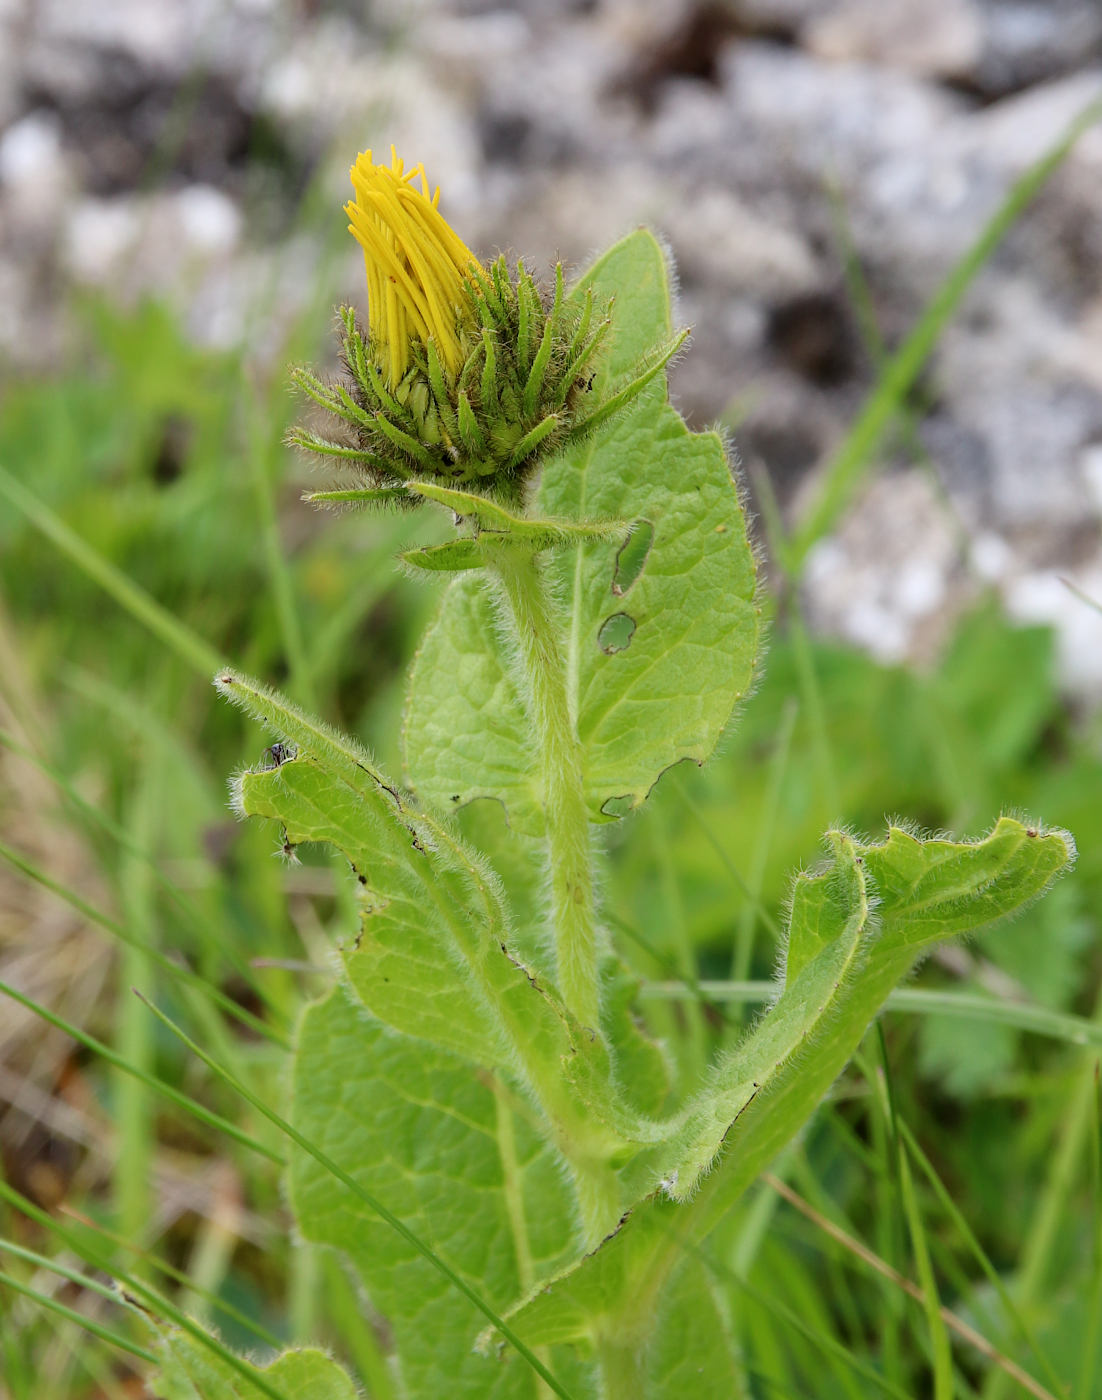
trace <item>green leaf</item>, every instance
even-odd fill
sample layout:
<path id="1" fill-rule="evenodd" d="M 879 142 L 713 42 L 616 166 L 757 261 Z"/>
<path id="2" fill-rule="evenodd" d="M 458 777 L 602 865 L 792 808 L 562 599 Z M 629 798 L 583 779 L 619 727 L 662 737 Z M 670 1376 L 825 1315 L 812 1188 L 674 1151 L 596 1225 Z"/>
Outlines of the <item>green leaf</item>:
<path id="1" fill-rule="evenodd" d="M 564 1017 L 553 991 L 544 988 L 508 953 L 506 917 L 491 874 L 451 831 L 425 815 L 378 770 L 370 756 L 349 740 L 331 732 L 264 687 L 228 671 L 217 680 L 223 692 L 252 711 L 294 748 L 295 756 L 273 767 L 241 773 L 236 782 L 236 801 L 242 813 L 274 819 L 282 824 L 287 844 L 328 843 L 343 852 L 359 882 L 362 914 L 361 936 L 344 953 L 346 971 L 366 1009 L 398 1030 L 465 1056 L 486 1068 L 513 1064 L 522 1040 L 528 1065 L 569 1049 Z"/>
<path id="2" fill-rule="evenodd" d="M 558 1155 L 531 1126 L 508 1091 L 458 1058 L 373 1025 L 339 987 L 303 1015 L 294 1071 L 294 1124 L 358 1181 L 388 1204 L 493 1306 L 503 1308 L 571 1253 L 572 1204 Z M 339 1249 L 354 1266 L 371 1300 L 393 1332 L 407 1394 L 501 1399 L 539 1396 L 534 1372 L 513 1354 L 487 1359 L 471 1349 L 484 1318 L 461 1293 L 447 1286 L 429 1263 L 304 1152 L 292 1154 L 290 1195 L 299 1227 L 309 1239 Z"/>
<path id="3" fill-rule="evenodd" d="M 707 1267 L 698 1259 L 687 1259 L 674 1278 L 656 1320 L 654 1346 L 648 1357 L 646 1400 L 682 1400 L 686 1397 L 734 1397 L 743 1394 L 743 1379 L 735 1360 L 736 1352 L 725 1308 Z"/>
<path id="4" fill-rule="evenodd" d="M 516 1329 L 529 1345 L 616 1334 L 649 1324 L 668 1273 L 687 1245 L 698 1245 L 807 1119 L 846 1063 L 893 988 L 931 943 L 1017 912 L 1041 895 L 1075 858 L 1071 837 L 1002 817 L 988 837 L 976 842 L 923 841 L 895 827 L 880 845 L 858 843 L 842 833 L 831 833 L 832 861 L 824 871 L 801 875 L 795 883 L 790 916 L 788 978 L 781 998 L 742 1045 L 716 1069 L 712 1082 L 682 1116 L 680 1139 L 671 1144 L 685 1152 L 683 1163 L 672 1162 L 668 1145 L 631 1164 L 631 1174 L 658 1162 L 665 1170 L 665 1194 L 653 1191 L 639 1202 L 616 1235 L 509 1315 Z M 710 1133 L 716 1152 L 714 1168 L 702 1179 L 698 1171 Z M 688 1205 L 671 1200 L 695 1180 L 698 1189 Z"/>
<path id="5" fill-rule="evenodd" d="M 152 1394 L 163 1400 L 270 1400 L 273 1392 L 284 1400 L 359 1400 L 356 1386 L 340 1366 L 315 1347 L 286 1351 L 263 1369 L 244 1362 L 245 1370 L 256 1375 L 256 1383 L 183 1331 L 172 1328 L 160 1329 L 157 1350 L 161 1359 L 160 1369 L 148 1379 Z"/>
<path id="6" fill-rule="evenodd" d="M 304 494 L 302 498 L 307 504 L 360 504 L 364 505 L 377 504 L 410 503 L 410 496 L 404 487 L 384 487 L 382 488 L 351 488 L 312 492 Z"/>
<path id="7" fill-rule="evenodd" d="M 878 915 L 883 927 L 880 941 L 884 948 L 918 949 L 951 935 L 977 931 L 1026 906 L 1041 895 L 1075 860 L 1075 845 L 1069 834 L 1003 816 L 989 835 L 977 843 L 920 838 L 899 827 L 891 827 L 885 843 L 858 848 L 878 900 Z"/>
<path id="8" fill-rule="evenodd" d="M 504 646 L 492 596 L 479 579 L 458 578 L 445 591 L 439 613 L 423 639 L 412 667 L 403 735 L 405 767 L 411 785 L 425 801 L 444 811 L 484 797 L 502 801 L 514 831 L 531 835 L 542 834 L 543 822 L 523 703 L 513 671 L 502 662 Z"/>
<path id="9" fill-rule="evenodd" d="M 459 572 L 483 567 L 484 557 L 475 539 L 463 537 L 438 544 L 412 549 L 400 553 L 398 557 L 407 565 L 418 570 L 433 572 Z"/>
<path id="10" fill-rule="evenodd" d="M 618 1085 L 627 1101 L 639 1114 L 657 1118 L 665 1108 L 672 1084 L 671 1064 L 666 1052 L 647 1032 L 636 1013 L 640 981 L 617 959 L 608 959 L 602 969 L 601 977 L 604 1001 L 602 1019 L 616 1068 Z"/>
<path id="11" fill-rule="evenodd" d="M 686 758 L 701 762 L 709 755 L 752 680 L 760 633 L 754 562 L 738 493 L 722 442 L 716 434 L 692 434 L 666 400 L 664 376 L 659 374 L 622 414 L 546 464 L 532 512 L 553 519 L 646 521 L 652 534 L 642 561 L 621 558 L 625 540 L 590 541 L 558 559 L 563 646 L 584 760 L 588 804 L 593 820 L 609 820 L 640 804 L 664 769 Z M 443 805 L 489 794 L 504 800 L 516 829 L 539 833 L 542 820 L 527 777 L 527 722 L 489 599 L 473 580 L 457 580 L 448 591 L 412 670 L 406 722 L 406 763 L 412 784 L 427 800 Z M 654 236 L 641 230 L 617 245 L 585 274 L 571 295 L 579 302 L 590 287 L 598 304 L 615 298 L 609 351 L 598 373 L 605 383 L 622 381 L 670 332 L 668 269 Z M 630 621 L 618 625 L 626 645 L 602 648 L 601 629 L 618 613 Z M 495 696 L 489 741 L 485 697 Z"/>

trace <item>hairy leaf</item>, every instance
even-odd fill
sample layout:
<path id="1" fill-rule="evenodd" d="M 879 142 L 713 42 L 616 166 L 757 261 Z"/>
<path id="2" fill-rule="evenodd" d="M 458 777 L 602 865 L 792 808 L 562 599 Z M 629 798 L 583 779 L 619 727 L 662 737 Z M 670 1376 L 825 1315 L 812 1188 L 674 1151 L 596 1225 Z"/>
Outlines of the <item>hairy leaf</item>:
<path id="1" fill-rule="evenodd" d="M 327 842 L 345 854 L 359 882 L 362 919 L 359 937 L 341 953 L 348 986 L 364 1009 L 393 1029 L 463 1058 L 477 1068 L 498 1070 L 532 1098 L 547 1117 L 546 1131 L 558 1140 L 570 1161 L 594 1167 L 628 1156 L 657 1131 L 619 1084 L 621 1072 L 644 1109 L 664 1098 L 666 1083 L 662 1058 L 631 1021 L 629 988 L 613 984 L 607 1014 L 609 1040 L 585 1030 L 568 1014 L 557 994 L 510 953 L 508 923 L 497 884 L 484 865 L 447 826 L 427 816 L 379 771 L 368 754 L 257 684 L 228 671 L 218 678 L 222 691 L 262 719 L 285 740 L 278 764 L 238 775 L 236 798 L 242 812 L 278 820 L 289 848 L 304 842 Z M 622 1209 L 619 1184 L 609 1166 L 602 1203 L 587 1220 L 596 1238 L 613 1226 Z M 656 1079 L 638 1093 L 641 1066 Z"/>
<path id="2" fill-rule="evenodd" d="M 646 1400 L 682 1400 L 686 1397 L 734 1397 L 743 1394 L 728 1319 L 716 1285 L 704 1264 L 696 1259 L 688 1259 L 676 1273 L 655 1320 L 655 1335 L 647 1354 L 647 1375 Z"/>
<path id="3" fill-rule="evenodd" d="M 495 880 L 476 856 L 447 827 L 423 814 L 353 741 L 335 735 L 272 692 L 228 671 L 218 680 L 223 692 L 255 713 L 295 748 L 283 750 L 278 765 L 240 774 L 235 795 L 243 813 L 277 819 L 291 848 L 302 842 L 325 842 L 343 852 L 359 882 L 363 915 L 360 938 L 343 953 L 348 978 L 368 1011 L 394 1028 L 490 1067 L 506 1067 L 531 1074 L 571 1050 L 571 1027 L 553 989 L 544 988 L 507 950 L 508 927 Z"/>
<path id="4" fill-rule="evenodd" d="M 687 1184 L 672 1177 L 679 1165 L 665 1160 L 667 1190 L 646 1195 L 615 1234 L 577 1266 L 543 1288 L 511 1317 L 529 1345 L 629 1332 L 634 1318 L 650 1318 L 666 1277 L 686 1245 L 698 1244 L 805 1121 L 846 1063 L 891 990 L 933 941 L 1015 913 L 1040 895 L 1075 859 L 1071 837 L 1002 817 L 988 837 L 978 842 L 923 841 L 895 827 L 880 845 L 864 845 L 838 832 L 831 836 L 833 861 L 825 871 L 798 877 L 790 918 L 790 974 L 783 996 L 729 1060 L 718 1067 L 712 1083 L 685 1117 L 697 1134 L 688 1136 L 682 1170 L 698 1173 L 710 1130 L 716 1161 L 688 1205 L 670 1199 Z M 762 1051 L 778 1051 L 771 1064 Z"/>
<path id="5" fill-rule="evenodd" d="M 572 1209 L 559 1158 L 527 1120 L 526 1108 L 500 1083 L 475 1074 L 467 1062 L 371 1024 L 339 988 L 307 1010 L 301 1025 L 294 1074 L 294 1121 L 299 1130 L 391 1207 L 490 1302 L 502 1309 L 570 1254 Z M 292 1156 L 291 1199 L 300 1228 L 309 1239 L 337 1248 L 354 1266 L 375 1306 L 392 1328 L 408 1394 L 501 1400 L 540 1395 L 534 1374 L 515 1353 L 487 1359 L 471 1350 L 483 1318 L 431 1265 L 303 1152 Z"/>
<path id="6" fill-rule="evenodd" d="M 244 1371 L 257 1377 L 255 1381 L 184 1331 L 165 1328 L 159 1336 L 157 1348 L 161 1361 L 159 1370 L 148 1379 L 151 1393 L 163 1400 L 272 1400 L 273 1394 L 284 1400 L 358 1400 L 358 1392 L 353 1382 L 339 1365 L 315 1347 L 286 1351 L 264 1368 L 243 1362 Z"/>

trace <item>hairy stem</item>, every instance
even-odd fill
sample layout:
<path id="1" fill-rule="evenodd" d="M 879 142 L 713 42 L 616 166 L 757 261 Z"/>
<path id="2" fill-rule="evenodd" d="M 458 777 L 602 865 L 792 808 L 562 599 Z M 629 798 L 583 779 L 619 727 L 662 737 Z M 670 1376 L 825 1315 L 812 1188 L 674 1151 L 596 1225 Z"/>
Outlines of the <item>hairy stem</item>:
<path id="1" fill-rule="evenodd" d="M 584 793 L 581 749 L 568 701 L 565 662 L 545 580 L 535 556 L 525 551 L 503 547 L 494 557 L 494 569 L 508 601 L 525 670 L 529 716 L 536 748 L 535 761 L 541 790 L 550 873 L 551 914 L 560 992 L 567 1006 L 584 1026 L 599 1027 L 599 1008 L 594 887 L 588 817 Z"/>

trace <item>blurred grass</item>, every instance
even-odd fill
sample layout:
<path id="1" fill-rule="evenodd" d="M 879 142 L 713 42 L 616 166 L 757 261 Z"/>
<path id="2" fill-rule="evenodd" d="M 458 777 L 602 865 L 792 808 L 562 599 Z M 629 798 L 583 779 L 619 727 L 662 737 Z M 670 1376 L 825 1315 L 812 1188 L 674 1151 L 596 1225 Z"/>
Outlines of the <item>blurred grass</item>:
<path id="1" fill-rule="evenodd" d="M 400 578 L 392 557 L 424 529 L 419 516 L 315 515 L 297 499 L 308 478 L 279 444 L 294 407 L 278 364 L 327 358 L 325 280 L 319 269 L 317 295 L 280 345 L 213 353 L 191 346 L 169 308 L 149 301 L 126 311 L 84 298 L 78 352 L 49 379 L 8 383 L 0 415 L 0 579 L 0 818 L 17 859 L 0 868 L 0 973 L 85 1034 L 81 1047 L 26 1020 L 3 1041 L 10 1070 L 0 1085 L 0 1233 L 15 1247 L 0 1292 L 3 1384 L 12 1400 L 81 1400 L 132 1393 L 125 1350 L 148 1340 L 129 1313 L 64 1272 L 131 1279 L 168 1309 L 184 1306 L 216 1319 L 229 1345 L 321 1340 L 352 1362 L 375 1398 L 389 1400 L 385 1327 L 365 1326 L 363 1305 L 333 1261 L 295 1247 L 278 1177 L 279 1135 L 128 994 L 132 982 L 194 1035 L 258 1103 L 281 1102 L 284 1056 L 279 1043 L 304 1000 L 322 988 L 329 942 L 355 925 L 352 891 L 330 863 L 281 864 L 263 828 L 233 823 L 226 809 L 226 775 L 259 757 L 253 727 L 213 699 L 208 678 L 226 656 L 374 744 L 395 771 L 402 674 L 437 596 Z M 1057 690 L 1050 633 L 1010 625 L 990 598 L 965 618 L 936 666 L 919 673 L 809 638 L 789 598 L 760 687 L 715 763 L 666 776 L 640 819 L 610 830 L 607 901 L 623 954 L 645 977 L 685 983 L 690 1000 L 643 1003 L 654 1026 L 677 1043 L 688 1080 L 742 1021 L 738 1004 L 713 1002 L 723 985 L 770 977 L 791 869 L 814 862 L 823 828 L 837 818 L 871 833 L 898 812 L 927 827 L 975 833 L 1008 807 L 1072 829 L 1082 852 L 1075 874 L 1016 924 L 930 965 L 874 1039 L 777 1171 L 812 1209 L 802 1213 L 764 1180 L 707 1246 L 715 1283 L 743 1358 L 745 1396 L 977 1395 L 993 1400 L 1023 1392 L 1002 1361 L 1038 1376 L 1036 1393 L 1102 1397 L 1097 1065 L 1102 879 L 1102 763 L 1086 717 L 1069 712 Z M 795 566 L 848 502 L 941 324 L 994 244 L 989 237 L 920 334 L 885 365 L 869 407 L 790 548 L 778 552 Z M 496 807 L 461 816 L 492 852 L 508 838 Z M 515 856 L 502 863 L 520 911 L 535 907 L 530 871 Z M 103 991 L 84 981 L 78 947 L 115 960 Z M 984 1334 L 990 1353 L 962 1346 L 940 1308 Z M 38 870 L 78 909 L 62 927 L 54 895 L 28 883 Z M 110 1072 L 98 1043 L 140 1078 Z M 918 1282 L 919 1303 L 893 1280 L 893 1271 Z"/>

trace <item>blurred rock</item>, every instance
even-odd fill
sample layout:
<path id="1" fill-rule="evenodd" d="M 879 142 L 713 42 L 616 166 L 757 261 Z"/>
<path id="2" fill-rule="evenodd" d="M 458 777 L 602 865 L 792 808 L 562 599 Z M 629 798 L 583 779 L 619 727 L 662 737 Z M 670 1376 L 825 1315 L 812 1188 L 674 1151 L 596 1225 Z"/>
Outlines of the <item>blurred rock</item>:
<path id="1" fill-rule="evenodd" d="M 992 99 L 1071 72 L 1102 59 L 1102 8 L 1093 0 L 977 0 L 983 31 L 981 55 L 969 77 L 969 85 L 983 98 Z"/>
<path id="2" fill-rule="evenodd" d="M 125 302 L 147 293 L 171 298 L 197 341 L 229 347 L 250 327 L 259 356 L 278 355 L 281 336 L 315 288 L 320 247 L 340 231 L 348 163 L 365 146 L 424 162 L 449 217 L 479 252 L 520 251 L 539 270 L 561 257 L 574 267 L 640 222 L 658 229 L 679 266 L 678 321 L 693 323 L 692 351 L 672 368 L 675 399 L 695 425 L 728 422 L 752 480 L 766 474 L 790 518 L 802 509 L 876 380 L 883 354 L 896 347 L 1017 179 L 1102 89 L 1102 7 L 1094 0 L 545 0 L 385 0 L 285 7 L 268 0 L 101 0 L 91 9 L 60 0 L 0 0 L 0 348 L 18 369 L 53 363 L 66 336 L 68 284 L 96 287 Z M 891 657 L 928 653 L 971 591 L 993 581 L 1010 598 L 1041 597 L 1074 651 L 1084 621 L 1046 579 L 1064 563 L 1089 584 L 1102 522 L 1102 126 L 1088 132 L 978 277 L 908 401 L 909 424 L 885 438 L 867 490 L 814 559 L 808 602 L 816 625 Z M 361 260 L 350 243 L 331 278 L 330 298 L 363 298 Z M 331 212 L 299 225 L 299 200 L 316 179 Z M 1081 667 L 1074 684 L 1102 690 Z"/>
<path id="3" fill-rule="evenodd" d="M 876 481 L 833 538 L 820 542 L 809 556 L 803 583 L 804 602 L 808 618 L 817 628 L 863 647 L 885 663 L 928 652 L 939 635 L 938 616 L 949 597 L 959 565 L 958 540 L 928 477 L 918 470 L 886 476 Z"/>
<path id="4" fill-rule="evenodd" d="M 872 63 L 920 75 L 942 78 L 957 78 L 974 71 L 980 58 L 984 36 L 981 15 L 973 0 L 925 0 L 918 6 L 911 0 L 840 0 L 820 6 L 801 32 L 802 43 L 812 55 L 830 61 L 856 61 Z"/>
<path id="5" fill-rule="evenodd" d="M 1023 623 L 1043 624 L 1055 628 L 1058 640 L 1058 663 L 1065 686 L 1082 700 L 1096 704 L 1102 691 L 1102 555 L 1096 555 L 1093 563 L 1074 569 L 1046 570 L 1014 577 L 1004 589 L 1004 599 L 1011 616 Z"/>

